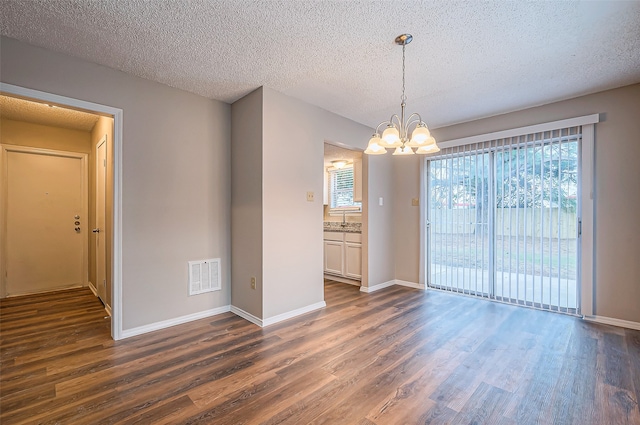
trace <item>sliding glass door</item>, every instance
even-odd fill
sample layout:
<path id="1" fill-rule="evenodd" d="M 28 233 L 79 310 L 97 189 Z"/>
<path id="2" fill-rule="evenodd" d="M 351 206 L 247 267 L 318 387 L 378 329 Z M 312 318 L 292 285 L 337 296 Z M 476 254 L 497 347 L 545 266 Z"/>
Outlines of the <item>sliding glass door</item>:
<path id="1" fill-rule="evenodd" d="M 446 149 L 437 156 L 427 159 L 427 280 L 430 287 L 495 299 L 506 302 L 571 313 L 578 313 L 578 253 L 579 159 L 580 127 L 545 133 L 533 134 Z"/>

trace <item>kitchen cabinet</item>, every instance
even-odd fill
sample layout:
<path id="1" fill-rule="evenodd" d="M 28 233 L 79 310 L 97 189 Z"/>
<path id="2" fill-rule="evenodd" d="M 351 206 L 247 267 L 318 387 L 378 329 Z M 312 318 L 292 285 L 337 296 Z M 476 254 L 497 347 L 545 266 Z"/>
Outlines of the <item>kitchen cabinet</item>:
<path id="1" fill-rule="evenodd" d="M 324 240 L 324 272 L 333 274 L 342 275 L 344 274 L 344 264 L 343 260 L 344 256 L 344 243 L 342 242 L 328 240 Z"/>
<path id="2" fill-rule="evenodd" d="M 344 269 L 344 276 L 350 278 L 360 280 L 361 278 L 361 269 L 362 247 L 361 243 L 345 242 L 344 247 L 345 254 Z"/>
<path id="3" fill-rule="evenodd" d="M 362 252 L 361 233 L 337 232 L 324 232 L 324 273 L 334 275 L 354 280 L 360 280 L 362 275 Z"/>

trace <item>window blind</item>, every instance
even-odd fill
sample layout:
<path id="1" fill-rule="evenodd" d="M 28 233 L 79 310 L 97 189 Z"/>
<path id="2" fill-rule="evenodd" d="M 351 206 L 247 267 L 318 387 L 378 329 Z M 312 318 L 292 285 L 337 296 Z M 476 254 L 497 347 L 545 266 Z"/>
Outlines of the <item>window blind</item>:
<path id="1" fill-rule="evenodd" d="M 428 284 L 433 287 L 544 309 L 573 313 L 579 312 L 577 281 L 578 260 L 577 249 L 578 226 L 579 148 L 582 130 L 579 126 L 458 146 L 445 149 L 427 159 L 428 187 L 428 200 L 427 216 L 430 224 L 427 244 Z"/>
<path id="2" fill-rule="evenodd" d="M 329 170 L 329 179 L 330 209 L 353 209 L 360 210 L 361 206 L 361 202 L 354 202 L 353 198 L 354 190 L 354 171 L 353 167 L 347 167 L 340 169 Z"/>

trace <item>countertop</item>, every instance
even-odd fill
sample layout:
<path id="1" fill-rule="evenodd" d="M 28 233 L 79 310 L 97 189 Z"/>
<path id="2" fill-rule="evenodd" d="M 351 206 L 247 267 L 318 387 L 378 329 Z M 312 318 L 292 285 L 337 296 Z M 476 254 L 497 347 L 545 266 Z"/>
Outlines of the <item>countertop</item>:
<path id="1" fill-rule="evenodd" d="M 323 227 L 324 231 L 331 232 L 357 233 L 361 233 L 361 227 L 362 223 L 352 223 L 348 222 L 343 226 L 341 222 L 324 222 Z"/>

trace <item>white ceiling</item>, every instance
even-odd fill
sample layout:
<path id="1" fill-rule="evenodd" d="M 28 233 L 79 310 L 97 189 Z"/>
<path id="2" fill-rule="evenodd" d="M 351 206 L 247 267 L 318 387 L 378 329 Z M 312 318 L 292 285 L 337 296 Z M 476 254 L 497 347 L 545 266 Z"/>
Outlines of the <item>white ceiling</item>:
<path id="1" fill-rule="evenodd" d="M 334 145 L 325 142 L 324 147 L 324 166 L 327 167 L 331 166 L 332 161 L 340 160 L 344 160 L 349 163 L 353 163 L 355 159 L 361 159 L 363 154 L 362 151 L 353 150 L 344 148 Z"/>
<path id="2" fill-rule="evenodd" d="M 12 97 L 0 95 L 0 115 L 2 118 L 29 122 L 37 124 L 80 130 L 88 132 L 92 130 L 95 124 L 98 120 L 100 116 L 85 112 Z"/>
<path id="3" fill-rule="evenodd" d="M 229 103 L 264 85 L 372 127 L 399 111 L 401 88 L 401 48 L 392 42 L 397 35 L 410 32 L 415 38 L 407 48 L 407 112 L 419 112 L 432 128 L 512 111 L 634 83 L 640 82 L 640 1 L 466 1 L 282 0 L 278 1 L 232 0 L 55 0 L 0 0 L 0 34 Z"/>

